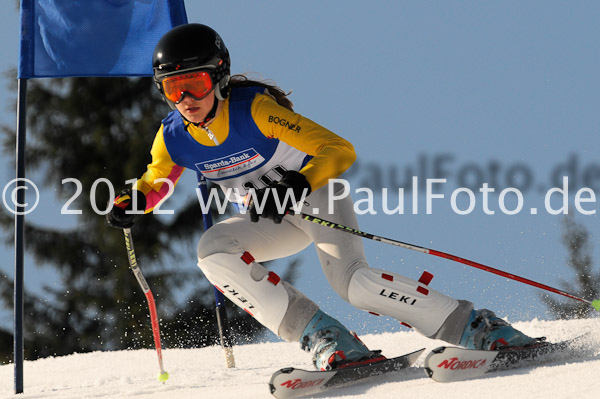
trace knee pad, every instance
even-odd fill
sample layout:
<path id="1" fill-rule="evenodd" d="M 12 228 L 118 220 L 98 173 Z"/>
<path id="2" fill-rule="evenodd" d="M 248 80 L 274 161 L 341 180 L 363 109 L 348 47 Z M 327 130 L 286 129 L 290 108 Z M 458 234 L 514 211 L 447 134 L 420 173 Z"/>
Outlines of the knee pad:
<path id="1" fill-rule="evenodd" d="M 397 274 L 367 267 L 363 267 L 354 273 L 350 282 L 348 290 L 349 302 L 354 306 L 360 309 L 391 317 L 408 324 L 427 337 L 431 337 L 435 335 L 448 317 L 459 305 L 458 301 L 434 290 L 419 282 Z"/>
<path id="2" fill-rule="evenodd" d="M 210 282 L 230 300 L 243 309 L 271 331 L 288 341 L 297 341 L 305 327 L 318 309 L 317 305 L 289 284 L 280 280 L 278 275 L 269 271 L 260 264 L 255 261 L 249 252 L 234 254 L 218 253 L 199 259 L 198 265 Z"/>

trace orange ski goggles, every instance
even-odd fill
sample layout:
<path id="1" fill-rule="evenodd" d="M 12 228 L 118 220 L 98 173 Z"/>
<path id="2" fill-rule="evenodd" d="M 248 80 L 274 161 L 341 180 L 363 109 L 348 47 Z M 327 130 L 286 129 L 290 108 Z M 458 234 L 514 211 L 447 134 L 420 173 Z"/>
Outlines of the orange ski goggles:
<path id="1" fill-rule="evenodd" d="M 203 98 L 213 90 L 213 84 L 209 73 L 207 72 L 197 71 L 199 72 L 193 72 L 166 77 L 162 82 L 163 91 L 166 98 L 176 104 L 179 104 L 183 99 L 185 94 L 191 95 L 194 99 L 199 100 Z"/>

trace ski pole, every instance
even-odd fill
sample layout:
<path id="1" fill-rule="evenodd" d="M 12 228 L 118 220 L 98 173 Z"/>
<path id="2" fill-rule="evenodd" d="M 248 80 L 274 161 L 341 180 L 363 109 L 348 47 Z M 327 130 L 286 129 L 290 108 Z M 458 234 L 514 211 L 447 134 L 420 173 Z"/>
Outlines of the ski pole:
<path id="1" fill-rule="evenodd" d="M 235 361 L 233 353 L 233 342 L 231 338 L 230 331 L 225 304 L 225 297 L 215 286 L 214 291 L 216 307 L 215 308 L 218 331 L 219 331 L 220 343 L 224 351 L 227 368 L 235 368 Z M 209 229 L 213 224 L 208 201 L 208 196 L 207 183 L 205 177 L 199 172 L 197 172 L 199 195 L 199 199 L 202 212 L 205 231 Z"/>
<path id="2" fill-rule="evenodd" d="M 123 229 L 127 252 L 128 259 L 130 267 L 145 295 L 148 303 L 151 320 L 151 323 L 156 350 L 157 350 L 160 373 L 157 377 L 158 380 L 163 382 L 169 379 L 169 374 L 164 369 L 161 348 L 159 325 L 154 298 L 149 286 L 144 277 L 137 263 L 133 241 L 130 228 Z"/>
<path id="3" fill-rule="evenodd" d="M 498 275 L 551 292 L 573 299 L 590 304 L 595 309 L 600 311 L 600 299 L 591 301 L 541 283 L 500 270 L 463 258 L 443 252 L 379 236 L 365 232 L 303 213 L 300 213 L 295 215 L 300 218 L 320 225 L 352 234 L 357 236 L 408 249 L 444 258 L 476 268 Z"/>

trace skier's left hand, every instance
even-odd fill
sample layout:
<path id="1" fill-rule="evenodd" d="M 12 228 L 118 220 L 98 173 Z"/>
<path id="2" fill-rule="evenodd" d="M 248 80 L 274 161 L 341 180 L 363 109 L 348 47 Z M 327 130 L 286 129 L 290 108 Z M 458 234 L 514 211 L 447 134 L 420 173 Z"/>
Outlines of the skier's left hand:
<path id="1" fill-rule="evenodd" d="M 252 222 L 258 222 L 260 216 L 272 220 L 279 225 L 289 209 L 304 197 L 308 196 L 311 192 L 311 187 L 304 175 L 295 171 L 287 171 L 283 176 L 281 180 L 277 182 L 273 182 L 266 187 L 257 190 L 253 193 L 247 195 L 250 200 L 247 208 Z"/>

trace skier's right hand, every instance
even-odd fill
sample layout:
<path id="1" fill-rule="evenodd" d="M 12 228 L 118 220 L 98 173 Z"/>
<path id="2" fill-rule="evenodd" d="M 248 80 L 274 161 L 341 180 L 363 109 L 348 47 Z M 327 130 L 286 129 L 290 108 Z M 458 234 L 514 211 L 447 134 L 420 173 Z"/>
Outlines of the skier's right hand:
<path id="1" fill-rule="evenodd" d="M 136 206 L 137 210 L 143 212 L 146 206 L 146 198 L 144 194 L 138 190 L 124 189 L 122 193 L 115 198 L 112 209 L 106 216 L 108 224 L 112 227 L 121 229 L 130 228 L 134 225 L 134 221 L 136 214 L 134 213 L 133 204 L 134 204 L 133 197 L 136 196 Z"/>

